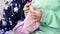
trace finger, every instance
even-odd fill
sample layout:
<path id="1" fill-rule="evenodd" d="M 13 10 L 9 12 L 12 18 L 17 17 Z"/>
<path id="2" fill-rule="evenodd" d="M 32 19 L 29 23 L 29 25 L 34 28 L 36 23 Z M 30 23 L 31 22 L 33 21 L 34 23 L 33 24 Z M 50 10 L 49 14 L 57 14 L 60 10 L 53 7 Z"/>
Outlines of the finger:
<path id="1" fill-rule="evenodd" d="M 39 22 L 41 20 L 39 19 L 34 19 L 35 22 Z"/>
<path id="2" fill-rule="evenodd" d="M 29 10 L 29 8 L 25 7 L 22 9 L 25 11 Z"/>
<path id="3" fill-rule="evenodd" d="M 23 7 L 29 7 L 31 4 L 32 3 L 28 3 Z"/>
<path id="4" fill-rule="evenodd" d="M 33 13 L 32 18 L 35 22 L 40 20 L 40 17 L 34 14 Z"/>
<path id="5" fill-rule="evenodd" d="M 24 6 L 23 10 L 25 11 L 29 10 L 29 5 L 32 3 L 28 3 Z"/>
<path id="6" fill-rule="evenodd" d="M 36 17 L 35 17 L 32 19 L 36 22 L 39 22 L 40 20 L 40 18 Z"/>

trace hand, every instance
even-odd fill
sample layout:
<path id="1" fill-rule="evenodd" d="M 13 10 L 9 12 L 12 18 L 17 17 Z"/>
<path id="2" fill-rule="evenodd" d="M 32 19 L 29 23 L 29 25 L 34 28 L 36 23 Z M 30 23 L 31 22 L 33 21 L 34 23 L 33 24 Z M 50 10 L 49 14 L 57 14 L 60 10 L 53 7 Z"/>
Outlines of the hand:
<path id="1" fill-rule="evenodd" d="M 31 4 L 30 9 L 30 11 L 32 14 L 34 20 L 36 21 L 40 21 L 42 15 L 42 11 L 40 9 L 34 8 Z"/>
<path id="2" fill-rule="evenodd" d="M 24 7 L 23 9 L 25 14 L 27 15 L 28 12 L 30 12 L 29 7 L 31 4 L 32 3 L 27 3 Z"/>
<path id="3" fill-rule="evenodd" d="M 29 12 L 31 12 L 34 20 L 36 21 L 40 21 L 41 15 L 42 15 L 42 11 L 39 9 L 35 8 L 30 4 L 32 3 L 27 3 L 24 7 L 23 9 L 27 16 L 28 11 Z"/>

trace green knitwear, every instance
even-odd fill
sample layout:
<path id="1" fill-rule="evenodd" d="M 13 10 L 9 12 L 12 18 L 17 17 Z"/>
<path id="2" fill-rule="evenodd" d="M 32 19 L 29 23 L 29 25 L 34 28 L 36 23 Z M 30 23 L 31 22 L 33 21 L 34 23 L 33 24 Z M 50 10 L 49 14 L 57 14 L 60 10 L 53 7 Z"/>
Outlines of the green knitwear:
<path id="1" fill-rule="evenodd" d="M 32 4 L 34 7 L 39 9 L 42 10 L 42 16 L 40 21 L 41 25 L 37 28 L 38 29 L 31 33 L 32 34 L 60 34 L 60 0 L 32 0 Z"/>

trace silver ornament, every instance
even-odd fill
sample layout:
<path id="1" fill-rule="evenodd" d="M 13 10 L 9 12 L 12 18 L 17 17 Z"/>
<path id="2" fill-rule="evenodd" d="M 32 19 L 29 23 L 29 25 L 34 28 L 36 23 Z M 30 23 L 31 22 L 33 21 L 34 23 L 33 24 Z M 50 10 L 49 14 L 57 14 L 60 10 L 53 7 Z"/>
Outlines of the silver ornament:
<path id="1" fill-rule="evenodd" d="M 14 12 L 18 12 L 18 7 L 15 7 L 14 10 Z"/>

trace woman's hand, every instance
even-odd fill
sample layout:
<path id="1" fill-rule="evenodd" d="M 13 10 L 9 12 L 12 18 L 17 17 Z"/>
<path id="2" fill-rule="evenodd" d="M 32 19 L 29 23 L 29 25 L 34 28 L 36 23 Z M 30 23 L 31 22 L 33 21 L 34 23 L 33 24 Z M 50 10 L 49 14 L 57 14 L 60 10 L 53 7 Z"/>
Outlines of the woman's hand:
<path id="1" fill-rule="evenodd" d="M 36 21 L 40 21 L 40 20 L 42 13 L 40 9 L 35 8 L 30 4 L 32 3 L 27 3 L 24 7 L 24 9 L 23 9 L 27 16 L 28 11 L 29 12 L 31 12 L 34 20 Z"/>
<path id="2" fill-rule="evenodd" d="M 40 9 L 34 8 L 31 4 L 30 9 L 31 14 L 32 12 L 33 18 L 35 21 L 40 21 L 42 15 L 42 11 Z"/>
<path id="3" fill-rule="evenodd" d="M 25 14 L 27 15 L 28 12 L 30 12 L 29 7 L 31 4 L 32 3 L 27 3 L 24 7 L 23 9 Z"/>

